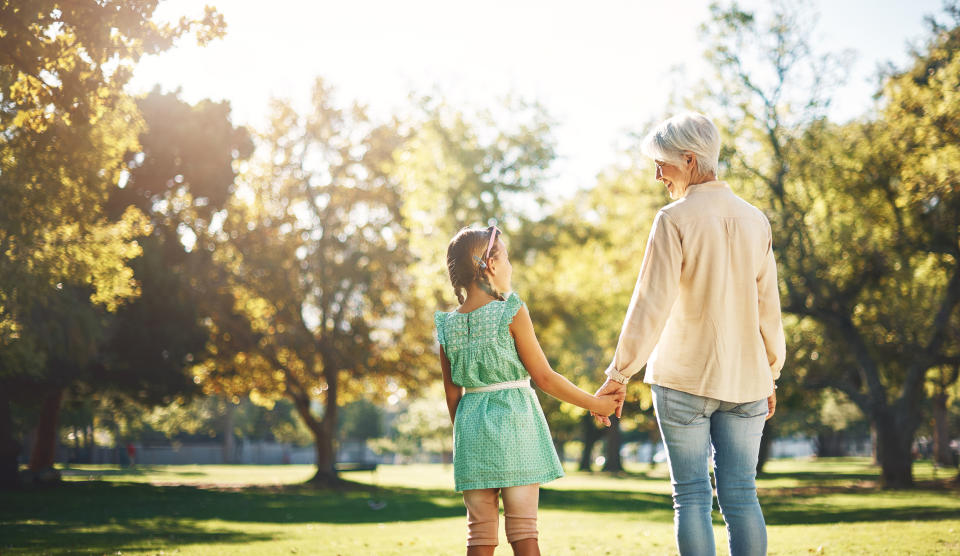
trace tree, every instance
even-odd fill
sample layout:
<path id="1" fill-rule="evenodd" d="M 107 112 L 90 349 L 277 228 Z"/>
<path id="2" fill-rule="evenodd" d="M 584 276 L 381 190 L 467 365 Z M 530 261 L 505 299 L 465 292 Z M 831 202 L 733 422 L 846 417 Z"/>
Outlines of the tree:
<path id="1" fill-rule="evenodd" d="M 251 155 L 254 147 L 247 131 L 230 123 L 230 104 L 202 101 L 193 106 L 180 100 L 178 93 L 163 93 L 157 88 L 136 102 L 147 126 L 139 138 L 140 149 L 126 154 L 127 175 L 123 185 L 112 190 L 105 207 L 108 214 L 120 214 L 134 207 L 149 217 L 152 235 L 140 241 L 144 252 L 130 264 L 140 285 L 140 296 L 120 307 L 111 321 L 96 382 L 146 405 L 170 402 L 173 397 L 188 394 L 196 387 L 191 373 L 185 371 L 204 357 L 208 333 L 203 325 L 202 298 L 208 294 L 198 282 L 213 265 L 215 227 L 235 189 L 236 165 Z"/>
<path id="2" fill-rule="evenodd" d="M 950 444 L 951 440 L 949 407 L 950 395 L 950 386 L 956 384 L 960 373 L 960 365 L 953 365 L 952 368 L 946 367 L 940 367 L 938 372 L 932 377 L 933 391 L 930 395 L 932 406 L 933 428 L 933 458 L 937 464 L 945 466 L 956 466 L 956 460 Z"/>
<path id="3" fill-rule="evenodd" d="M 0 413 L 8 413 L 10 403 L 18 393 L 35 391 L 28 386 L 49 377 L 55 385 L 62 381 L 58 378 L 90 363 L 92 355 L 90 344 L 100 337 L 95 315 L 87 308 L 92 304 L 109 311 L 139 292 L 127 262 L 141 251 L 134 239 L 150 230 L 141 212 L 129 210 L 116 220 L 106 219 L 99 209 L 109 186 L 119 175 L 123 152 L 134 145 L 139 124 L 130 103 L 124 103 L 102 115 L 95 124 L 69 128 L 61 123 L 52 124 L 43 134 L 26 129 L 10 128 L 0 139 L 0 202 L 1 251 L 0 261 L 0 339 L 0 374 L 6 383 L 0 398 Z M 0 429 L 0 449 L 4 475 L 0 482 L 6 485 L 16 484 L 16 457 L 19 450 L 11 430 Z M 41 427 L 50 439 L 55 428 L 55 415 L 45 411 Z M 43 403 L 50 408 L 58 406 L 60 394 L 54 386 Z M 48 455 L 39 459 L 50 459 L 53 446 L 48 446 Z M 57 310 L 62 318 L 49 318 Z M 31 397 L 21 397 L 18 401 L 29 402 Z"/>
<path id="4" fill-rule="evenodd" d="M 149 230 L 141 212 L 129 210 L 116 219 L 106 218 L 101 208 L 109 189 L 120 180 L 122 156 L 134 148 L 141 122 L 134 106 L 122 91 L 132 64 L 145 52 L 158 52 L 192 28 L 197 28 L 202 41 L 223 31 L 215 11 L 208 10 L 205 21 L 182 20 L 178 26 L 159 28 L 150 20 L 156 2 L 87 2 L 68 5 L 52 2 L 6 2 L 0 9 L 0 128 L 0 231 L 0 360 L 4 361 L 0 374 L 8 386 L 0 395 L 0 484 L 15 485 L 17 445 L 9 416 L 11 397 L 24 382 L 35 382 L 48 373 L 59 374 L 64 368 L 82 366 L 90 351 L 80 338 L 95 339 L 99 332 L 73 327 L 74 323 L 91 322 L 91 316 L 79 317 L 83 304 L 93 304 L 111 311 L 138 292 L 127 262 L 140 252 L 134 239 Z M 30 326 L 27 321 L 50 306 L 74 312 L 76 318 Z M 72 338 L 71 346 L 55 345 L 52 352 L 44 351 L 45 332 Z M 41 428 L 51 431 L 56 417 L 45 411 Z M 44 403 L 51 408 L 60 405 L 55 387 Z"/>
<path id="5" fill-rule="evenodd" d="M 887 81 L 880 119 L 833 125 L 822 116 L 826 101 L 823 83 L 837 75 L 835 59 L 812 56 L 801 12 L 779 5 L 768 28 L 762 30 L 754 16 L 734 6 L 724 9 L 714 5 L 712 23 L 705 26 L 711 45 L 711 59 L 725 88 L 712 92 L 718 110 L 722 110 L 727 141 L 724 156 L 730 174 L 747 198 L 762 207 L 772 220 L 785 311 L 816 331 L 808 344 L 793 347 L 809 357 L 791 372 L 807 388 L 833 388 L 842 392 L 869 418 L 875 430 L 883 484 L 892 488 L 912 485 L 910 446 L 919 421 L 927 370 L 955 358 L 960 280 L 957 234 L 957 187 L 945 175 L 916 175 L 916 166 L 905 162 L 932 155 L 920 147 L 946 143 L 949 134 L 929 136 L 914 130 L 939 129 L 909 118 L 922 118 L 900 94 L 911 78 L 896 75 Z M 957 70 L 948 63 L 931 72 L 943 79 L 913 84 L 912 92 L 923 98 L 919 113 L 952 117 L 948 84 Z M 930 43 L 927 60 L 943 60 L 952 50 L 939 37 Z M 754 52 L 763 60 L 765 71 L 754 76 L 745 56 Z"/>
<path id="6" fill-rule="evenodd" d="M 404 293 L 408 285 L 405 270 L 410 260 L 400 219 L 398 192 L 388 173 L 393 154 L 401 140 L 394 124 L 374 124 L 358 104 L 347 110 L 334 107 L 331 89 L 319 79 L 314 87 L 312 112 L 302 118 L 285 102 L 275 101 L 270 125 L 259 137 L 264 153 L 243 179 L 244 190 L 235 196 L 226 214 L 215 258 L 223 275 L 218 283 L 230 297 L 233 306 L 220 308 L 212 322 L 211 361 L 197 366 L 196 375 L 207 391 L 272 399 L 288 397 L 315 438 L 317 471 L 312 481 L 321 486 L 337 484 L 334 444 L 339 405 L 355 397 L 384 389 L 387 380 L 416 372 L 414 347 L 395 342 L 405 325 Z M 323 414 L 314 413 L 314 400 L 318 401 Z"/>
<path id="7" fill-rule="evenodd" d="M 225 28 L 224 17 L 208 6 L 202 19 L 181 18 L 177 25 L 159 25 L 151 19 L 160 0 L 139 0 L 134 2 L 117 0 L 88 0 L 66 3 L 55 0 L 13 0 L 0 5 L 0 27 L 5 31 L 0 38 L 0 63 L 7 77 L 3 90 L 4 101 L 16 106 L 13 117 L 4 124 L 41 133 L 56 121 L 69 126 L 95 122 L 109 108 L 126 98 L 123 88 L 132 76 L 133 67 L 144 54 L 155 54 L 170 48 L 176 39 L 194 30 L 199 43 L 204 44 L 223 35 Z"/>

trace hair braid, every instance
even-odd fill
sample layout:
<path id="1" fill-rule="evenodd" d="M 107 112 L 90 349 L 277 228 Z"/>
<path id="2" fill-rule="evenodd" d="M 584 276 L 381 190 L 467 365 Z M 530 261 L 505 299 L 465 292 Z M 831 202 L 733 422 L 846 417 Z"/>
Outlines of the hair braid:
<path id="1" fill-rule="evenodd" d="M 486 247 L 489 241 L 490 230 L 481 230 L 467 227 L 460 230 L 450 242 L 447 252 L 447 266 L 450 280 L 457 298 L 461 306 L 465 301 L 464 291 L 473 283 L 477 283 L 479 287 L 496 299 L 503 300 L 503 296 L 493 288 L 486 270 L 486 261 L 482 265 L 476 261 L 483 258 Z M 492 258 L 499 251 L 499 244 L 495 242 L 488 257 Z"/>

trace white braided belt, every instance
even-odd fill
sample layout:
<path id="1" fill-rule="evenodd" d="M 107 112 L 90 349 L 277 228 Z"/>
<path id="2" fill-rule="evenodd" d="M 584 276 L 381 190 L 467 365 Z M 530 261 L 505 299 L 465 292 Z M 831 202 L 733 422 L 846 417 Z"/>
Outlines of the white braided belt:
<path id="1" fill-rule="evenodd" d="M 521 388 L 530 388 L 530 378 L 513 381 L 497 383 L 479 387 L 465 388 L 465 393 L 469 394 L 471 393 L 490 392 L 508 389 Z"/>

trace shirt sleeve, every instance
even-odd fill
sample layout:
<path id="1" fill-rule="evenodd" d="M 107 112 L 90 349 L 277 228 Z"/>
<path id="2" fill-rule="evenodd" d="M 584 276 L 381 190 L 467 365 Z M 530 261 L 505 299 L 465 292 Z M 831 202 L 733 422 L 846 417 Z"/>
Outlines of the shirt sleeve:
<path id="1" fill-rule="evenodd" d="M 758 295 L 759 325 L 772 375 L 774 381 L 780 377 L 786 354 L 785 339 L 782 323 L 778 281 L 776 265 L 772 243 L 772 235 L 768 225 L 769 240 L 764 262 L 757 277 Z"/>
<path id="2" fill-rule="evenodd" d="M 682 251 L 680 234 L 675 224 L 665 212 L 659 211 L 655 218 L 645 251 L 638 278 L 621 331 L 613 361 L 608 369 L 608 377 L 613 370 L 628 378 L 637 373 L 643 368 L 658 341 L 679 291 L 679 284 L 682 266 Z"/>

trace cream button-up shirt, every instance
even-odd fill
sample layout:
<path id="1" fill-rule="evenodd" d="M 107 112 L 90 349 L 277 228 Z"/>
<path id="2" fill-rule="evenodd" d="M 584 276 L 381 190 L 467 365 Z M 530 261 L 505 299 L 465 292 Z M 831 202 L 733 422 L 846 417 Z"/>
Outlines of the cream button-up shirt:
<path id="1" fill-rule="evenodd" d="M 615 371 L 630 378 L 646 365 L 645 382 L 729 402 L 742 403 L 770 397 L 784 362 L 786 352 L 770 223 L 762 212 L 734 194 L 724 181 L 713 181 L 689 186 L 682 198 L 664 207 L 656 215 L 614 357 L 607 374 Z"/>

